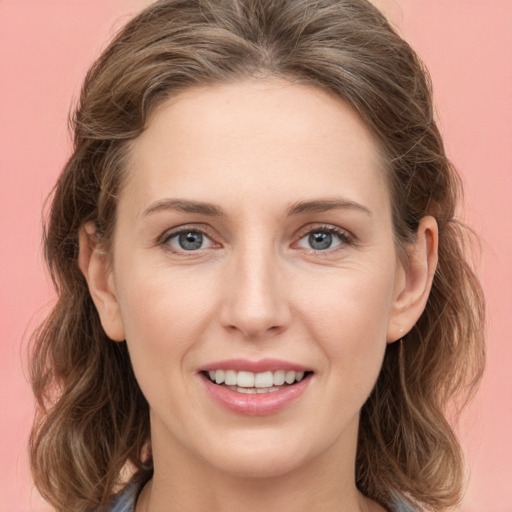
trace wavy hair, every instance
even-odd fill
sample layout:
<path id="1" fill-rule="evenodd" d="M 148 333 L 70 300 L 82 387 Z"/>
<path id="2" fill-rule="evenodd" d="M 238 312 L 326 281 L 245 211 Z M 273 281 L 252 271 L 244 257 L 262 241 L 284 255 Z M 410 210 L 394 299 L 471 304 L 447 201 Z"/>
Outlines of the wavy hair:
<path id="1" fill-rule="evenodd" d="M 350 103 L 379 141 L 386 159 L 397 248 L 402 251 L 415 236 L 420 219 L 432 214 L 439 224 L 439 261 L 427 307 L 416 325 L 402 340 L 387 347 L 382 370 L 372 394 L 362 408 L 356 460 L 356 485 L 365 495 L 388 507 L 397 494 L 419 507 L 440 511 L 459 502 L 464 476 L 461 449 L 446 416 L 466 401 L 481 376 L 484 358 L 483 339 L 484 303 L 481 288 L 468 258 L 468 230 L 454 217 L 461 192 L 460 180 L 447 157 L 434 116 L 430 78 L 418 57 L 375 7 L 364 0 L 160 0 L 147 8 L 120 31 L 88 72 L 72 122 L 75 148 L 55 187 L 44 235 L 45 258 L 59 298 L 54 308 L 32 339 L 31 380 L 38 407 L 30 441 L 31 468 L 40 494 L 59 511 L 100 509 L 123 483 L 122 475 L 127 463 L 137 475 L 148 475 L 152 468 L 148 405 L 135 380 L 125 343 L 114 343 L 106 337 L 78 264 L 78 234 L 85 221 L 95 221 L 100 238 L 108 249 L 116 222 L 116 200 L 123 185 L 128 144 L 143 132 L 151 112 L 169 97 L 186 88 L 262 76 L 281 77 L 318 87 Z"/>

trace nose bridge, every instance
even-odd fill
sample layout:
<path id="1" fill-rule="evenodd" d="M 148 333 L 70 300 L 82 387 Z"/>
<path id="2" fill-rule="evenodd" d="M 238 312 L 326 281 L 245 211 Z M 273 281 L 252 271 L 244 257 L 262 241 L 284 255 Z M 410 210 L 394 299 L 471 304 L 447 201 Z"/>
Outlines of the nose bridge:
<path id="1" fill-rule="evenodd" d="M 286 283 L 276 250 L 273 242 L 260 237 L 254 236 L 238 245 L 234 251 L 229 266 L 229 277 L 226 283 L 227 293 L 223 304 L 222 323 L 230 329 L 239 331 L 247 337 L 260 337 L 283 330 L 289 322 L 290 316 L 287 300 Z"/>

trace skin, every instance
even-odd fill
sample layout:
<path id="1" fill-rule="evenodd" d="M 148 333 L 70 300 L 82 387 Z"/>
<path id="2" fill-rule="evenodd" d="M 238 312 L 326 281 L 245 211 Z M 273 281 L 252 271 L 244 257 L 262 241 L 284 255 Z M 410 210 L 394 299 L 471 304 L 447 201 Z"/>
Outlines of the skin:
<path id="1" fill-rule="evenodd" d="M 127 179 L 119 203 L 111 266 L 94 237 L 94 225 L 88 224 L 82 229 L 80 263 L 107 334 L 115 341 L 126 340 L 138 382 L 149 403 L 155 475 L 138 500 L 137 511 L 212 511 L 223 512 L 267 510 L 294 511 L 349 511 L 384 510 L 356 491 L 354 471 L 359 413 L 377 379 L 387 342 L 394 342 L 412 327 L 425 307 L 437 259 L 437 225 L 432 217 L 422 219 L 415 244 L 407 246 L 407 262 L 399 260 L 394 242 L 386 171 L 374 137 L 348 105 L 321 90 L 280 80 L 258 80 L 186 90 L 156 109 L 145 132 L 132 145 Z M 304 394 L 282 411 L 258 418 L 228 412 L 210 399 L 197 372 L 203 364 L 231 358 L 249 359 L 277 358 L 308 366 L 314 373 Z M 193 251 L 182 250 L 172 230 L 179 226 L 205 231 L 203 247 Z M 161 202 L 170 199 L 207 202 L 222 210 L 222 215 L 179 211 Z M 312 249 L 309 233 L 337 229 L 329 249 Z M 300 201 L 341 201 L 340 207 L 289 212 Z"/>

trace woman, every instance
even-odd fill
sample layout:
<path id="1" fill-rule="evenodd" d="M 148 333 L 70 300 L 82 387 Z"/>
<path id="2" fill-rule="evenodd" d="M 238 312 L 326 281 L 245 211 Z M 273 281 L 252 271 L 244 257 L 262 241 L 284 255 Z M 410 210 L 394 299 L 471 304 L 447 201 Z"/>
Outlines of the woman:
<path id="1" fill-rule="evenodd" d="M 35 339 L 31 378 L 40 409 L 31 440 L 32 467 L 39 490 L 57 510 L 282 510 L 361 511 L 445 509 L 460 500 L 463 474 L 461 451 L 445 416 L 464 402 L 481 375 L 483 304 L 480 286 L 464 256 L 465 231 L 454 217 L 460 184 L 447 158 L 434 120 L 429 80 L 416 56 L 374 7 L 362 0 L 279 0 L 170 0 L 154 3 L 124 28 L 88 73 L 74 121 L 75 149 L 56 186 L 45 241 L 47 259 L 60 299 Z"/>

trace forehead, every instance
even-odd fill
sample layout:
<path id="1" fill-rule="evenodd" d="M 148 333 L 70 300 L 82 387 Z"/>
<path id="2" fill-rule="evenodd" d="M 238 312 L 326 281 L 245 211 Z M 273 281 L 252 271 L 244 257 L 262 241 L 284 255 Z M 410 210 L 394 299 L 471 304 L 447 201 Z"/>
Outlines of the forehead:
<path id="1" fill-rule="evenodd" d="M 273 79 L 192 88 L 173 97 L 155 109 L 143 134 L 132 143 L 130 154 L 130 169 L 126 191 L 142 210 L 150 202 L 168 195 L 207 201 L 249 200 L 252 204 L 262 196 L 282 201 L 341 194 L 359 202 L 371 203 L 388 197 L 384 162 L 377 141 L 361 119 L 348 104 L 318 88 Z"/>

